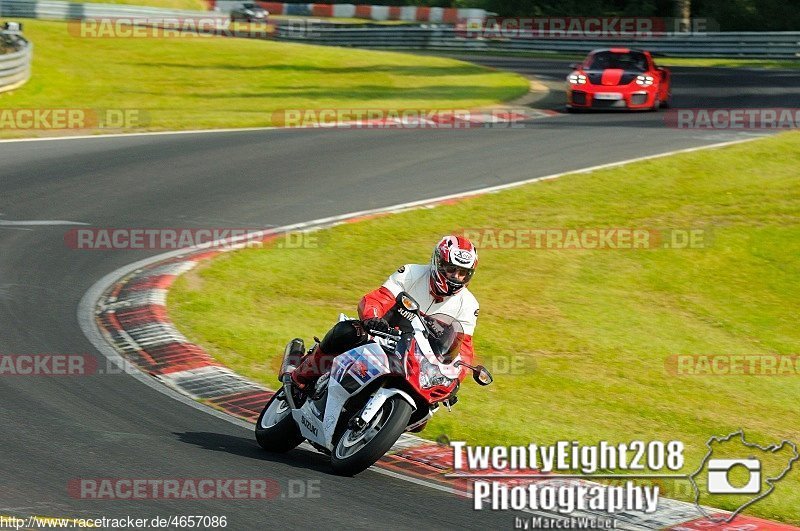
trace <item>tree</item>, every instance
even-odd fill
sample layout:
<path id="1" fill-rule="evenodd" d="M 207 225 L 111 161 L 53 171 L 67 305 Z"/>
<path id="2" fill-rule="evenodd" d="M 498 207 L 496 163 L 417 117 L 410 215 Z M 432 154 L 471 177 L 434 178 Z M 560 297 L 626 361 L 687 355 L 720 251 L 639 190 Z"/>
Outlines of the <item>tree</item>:
<path id="1" fill-rule="evenodd" d="M 674 15 L 678 22 L 679 31 L 683 32 L 687 32 L 691 31 L 691 0 L 674 0 Z"/>

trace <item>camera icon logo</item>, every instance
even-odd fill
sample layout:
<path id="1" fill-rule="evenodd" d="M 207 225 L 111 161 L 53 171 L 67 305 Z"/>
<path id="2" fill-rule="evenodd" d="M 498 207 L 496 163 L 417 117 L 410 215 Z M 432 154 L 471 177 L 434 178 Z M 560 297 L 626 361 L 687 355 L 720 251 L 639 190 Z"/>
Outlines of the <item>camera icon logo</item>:
<path id="1" fill-rule="evenodd" d="M 761 490 L 761 464 L 759 460 L 755 459 L 710 459 L 708 462 L 708 476 L 707 489 L 710 494 L 758 494 Z M 750 473 L 749 478 L 746 484 L 740 487 L 734 486 L 731 481 L 729 476 L 731 471 L 738 467 L 744 466 Z"/>

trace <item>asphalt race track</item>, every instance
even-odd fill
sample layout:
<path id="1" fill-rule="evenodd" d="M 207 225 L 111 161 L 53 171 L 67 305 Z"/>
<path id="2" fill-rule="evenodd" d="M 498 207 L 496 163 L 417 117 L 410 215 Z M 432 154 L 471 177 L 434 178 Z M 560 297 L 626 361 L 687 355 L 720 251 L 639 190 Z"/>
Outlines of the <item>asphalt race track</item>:
<path id="1" fill-rule="evenodd" d="M 666 128 L 662 113 L 568 115 L 536 120 L 522 128 L 453 130 L 275 130 L 0 143 L 0 354 L 89 354 L 103 359 L 79 329 L 77 307 L 83 294 L 104 275 L 156 252 L 72 250 L 64 244 L 64 234 L 72 225 L 8 224 L 28 221 L 72 221 L 99 227 L 270 227 L 489 186 L 646 155 L 748 137 L 750 133 L 689 131 Z M 7 376 L 0 378 L 0 515 L 41 515 L 61 517 L 227 515 L 230 530 L 266 527 L 371 528 L 511 528 L 514 513 L 473 512 L 468 499 L 369 471 L 351 479 L 330 475 L 325 457 L 301 450 L 280 458 L 258 449 L 251 431 L 177 402 L 125 374 L 86 376 L 37 377 Z M 319 499 L 166 501 L 84 500 L 69 496 L 67 484 L 76 478 L 272 478 L 287 495 L 290 480 L 318 480 Z M 800 77 L 796 72 L 675 69 L 674 107 L 800 107 Z M 561 79 L 568 71 L 564 61 L 478 58 L 482 63 Z"/>

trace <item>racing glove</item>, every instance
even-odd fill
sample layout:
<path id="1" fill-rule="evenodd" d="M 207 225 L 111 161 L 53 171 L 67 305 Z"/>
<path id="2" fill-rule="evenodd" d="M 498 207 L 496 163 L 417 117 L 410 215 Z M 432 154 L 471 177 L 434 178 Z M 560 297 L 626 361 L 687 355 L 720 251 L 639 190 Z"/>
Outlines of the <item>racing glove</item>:
<path id="1" fill-rule="evenodd" d="M 391 329 L 388 323 L 384 318 L 373 317 L 362 321 L 362 323 L 365 329 L 383 332 L 387 332 Z"/>

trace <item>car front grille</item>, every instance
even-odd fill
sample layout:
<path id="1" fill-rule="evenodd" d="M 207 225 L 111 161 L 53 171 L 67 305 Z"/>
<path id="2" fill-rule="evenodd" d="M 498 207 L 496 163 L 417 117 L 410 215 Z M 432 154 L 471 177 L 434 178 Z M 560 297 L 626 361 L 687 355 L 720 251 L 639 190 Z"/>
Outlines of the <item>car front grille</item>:
<path id="1" fill-rule="evenodd" d="M 573 91 L 572 94 L 572 102 L 577 105 L 585 105 L 586 103 L 586 92 L 580 91 Z"/>
<path id="2" fill-rule="evenodd" d="M 593 99 L 592 106 L 594 108 L 609 108 L 620 107 L 620 102 L 623 100 L 609 100 Z"/>

